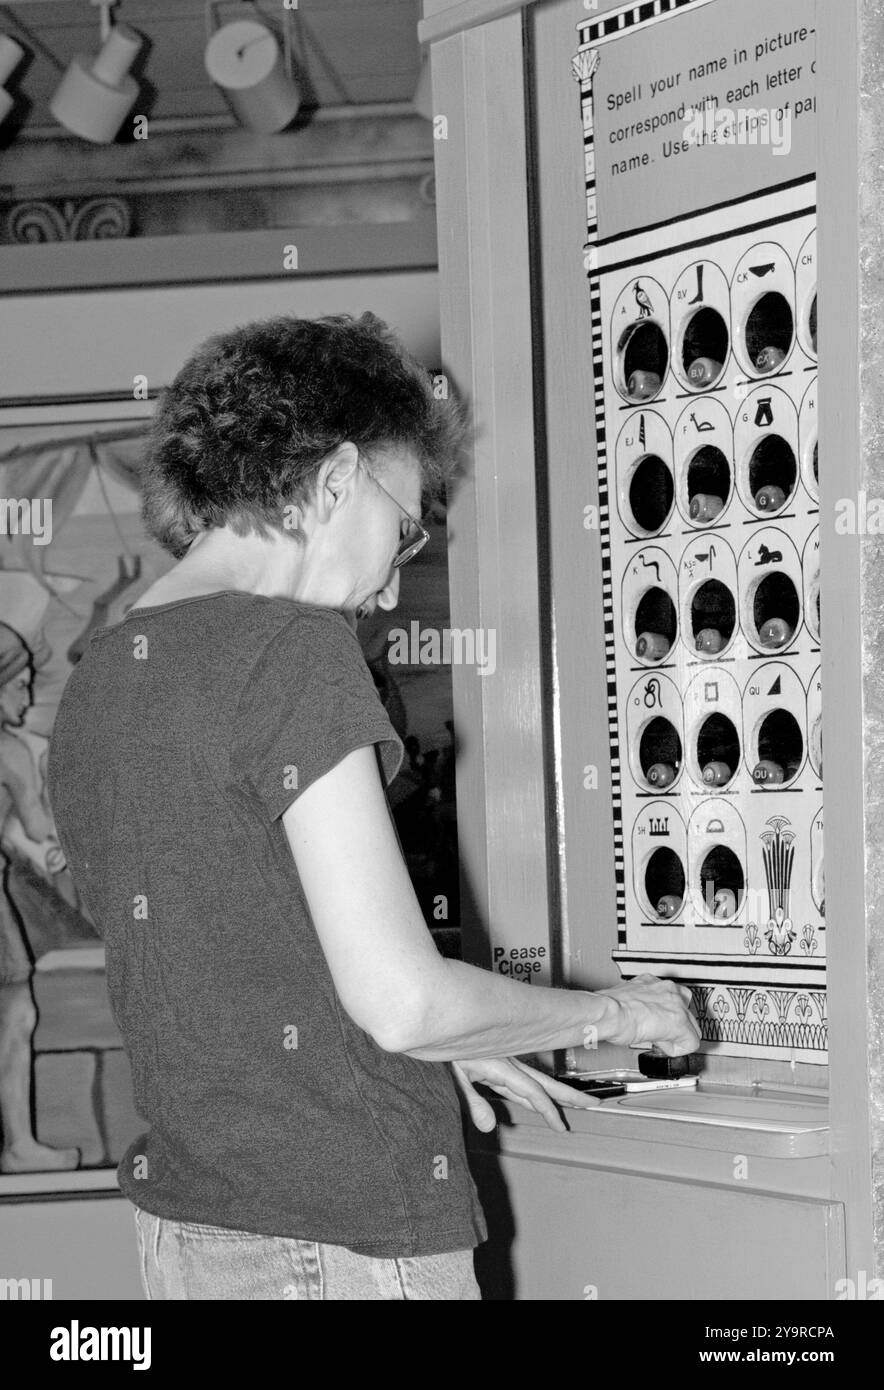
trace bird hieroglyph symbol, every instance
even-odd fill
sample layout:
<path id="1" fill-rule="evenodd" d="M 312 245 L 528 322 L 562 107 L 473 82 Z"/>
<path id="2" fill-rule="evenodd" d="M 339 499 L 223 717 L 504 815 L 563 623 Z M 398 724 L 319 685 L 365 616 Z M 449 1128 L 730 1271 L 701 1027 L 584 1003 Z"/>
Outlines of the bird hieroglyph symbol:
<path id="1" fill-rule="evenodd" d="M 640 318 L 647 318 L 651 316 L 653 312 L 653 304 L 645 290 L 642 289 L 640 281 L 636 281 L 634 288 L 634 293 L 639 310 L 639 314 Z"/>

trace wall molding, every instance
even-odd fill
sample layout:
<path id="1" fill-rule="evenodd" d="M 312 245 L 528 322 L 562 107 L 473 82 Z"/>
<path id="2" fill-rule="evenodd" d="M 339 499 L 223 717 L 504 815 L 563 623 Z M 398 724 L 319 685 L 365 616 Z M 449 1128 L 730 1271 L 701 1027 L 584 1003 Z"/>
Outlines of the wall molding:
<path id="1" fill-rule="evenodd" d="M 435 215 L 429 211 L 411 221 L 282 228 L 269 231 L 221 232 L 0 247 L 0 295 L 63 293 L 91 289 L 215 283 L 223 281 L 278 280 L 288 275 L 293 279 L 411 270 L 436 270 L 438 262 Z M 298 269 L 286 269 L 286 248 L 297 247 Z"/>
<path id="2" fill-rule="evenodd" d="M 93 200 L 115 201 L 116 212 L 100 216 L 101 236 L 155 237 L 363 223 L 402 223 L 421 219 L 434 204 L 433 128 L 405 102 L 364 107 L 349 107 L 314 113 L 284 132 L 264 136 L 232 124 L 182 128 L 180 122 L 151 123 L 145 139 L 96 147 L 58 132 L 35 139 L 18 138 L 4 150 L 0 183 L 0 241 L 9 244 L 83 239 L 72 227 L 97 220 Z"/>

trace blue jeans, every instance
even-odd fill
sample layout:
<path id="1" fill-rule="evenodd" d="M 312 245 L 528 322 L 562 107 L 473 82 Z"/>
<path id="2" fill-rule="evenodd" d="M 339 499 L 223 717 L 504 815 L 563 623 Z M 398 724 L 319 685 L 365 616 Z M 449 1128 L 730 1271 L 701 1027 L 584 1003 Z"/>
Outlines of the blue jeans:
<path id="1" fill-rule="evenodd" d="M 358 1254 L 344 1247 L 294 1238 L 275 1237 L 161 1218 L 135 1207 L 135 1217 L 142 1283 L 148 1300 L 441 1300 L 445 1301 L 482 1300 L 474 1274 L 472 1250 L 420 1257 L 376 1258 Z"/>

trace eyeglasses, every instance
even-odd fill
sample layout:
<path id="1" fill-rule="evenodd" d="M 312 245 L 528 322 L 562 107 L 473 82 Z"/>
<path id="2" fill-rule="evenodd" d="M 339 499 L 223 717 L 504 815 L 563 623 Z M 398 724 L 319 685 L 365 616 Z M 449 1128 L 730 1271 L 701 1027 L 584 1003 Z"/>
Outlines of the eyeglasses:
<path id="1" fill-rule="evenodd" d="M 420 521 L 413 517 L 387 490 L 369 470 L 362 461 L 361 456 L 359 462 L 367 476 L 389 497 L 404 514 L 410 523 L 409 531 L 401 538 L 398 551 L 393 561 L 393 568 L 400 567 L 415 556 L 426 545 L 430 538 L 428 531 L 424 528 Z M 415 537 L 415 530 L 419 533 Z"/>

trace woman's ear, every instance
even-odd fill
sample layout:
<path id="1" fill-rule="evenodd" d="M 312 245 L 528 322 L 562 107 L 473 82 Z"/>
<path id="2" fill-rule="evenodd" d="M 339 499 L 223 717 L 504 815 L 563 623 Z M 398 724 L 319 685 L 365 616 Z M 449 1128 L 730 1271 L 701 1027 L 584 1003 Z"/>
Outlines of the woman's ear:
<path id="1" fill-rule="evenodd" d="M 358 447 L 351 441 L 346 441 L 341 444 L 322 462 L 317 476 L 316 493 L 316 502 L 320 517 L 324 519 L 338 503 L 341 496 L 355 485 L 357 478 L 359 455 Z"/>

